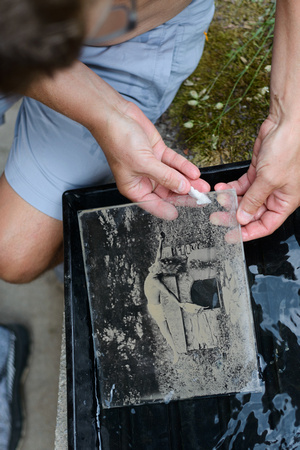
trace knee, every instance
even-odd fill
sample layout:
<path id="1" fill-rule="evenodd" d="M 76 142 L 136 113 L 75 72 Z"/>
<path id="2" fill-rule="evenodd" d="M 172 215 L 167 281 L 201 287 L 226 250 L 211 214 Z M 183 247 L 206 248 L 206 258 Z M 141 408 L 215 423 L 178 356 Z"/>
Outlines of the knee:
<path id="1" fill-rule="evenodd" d="M 0 277 L 5 281 L 12 283 L 26 283 L 33 280 L 46 270 L 61 262 L 63 253 L 63 235 L 62 222 L 56 219 L 50 217 L 38 210 L 22 199 L 10 186 L 3 175 L 0 179 Z"/>
<path id="2" fill-rule="evenodd" d="M 2 243 L 0 238 L 0 279 L 9 283 L 18 284 L 28 283 L 37 278 L 48 269 L 52 268 L 63 260 L 62 244 L 54 253 L 44 252 L 44 248 L 37 247 L 33 244 L 30 246 L 28 242 L 21 245 L 17 245 L 11 242 L 10 244 L 6 242 Z"/>
<path id="3" fill-rule="evenodd" d="M 1 246 L 0 259 L 0 278 L 8 283 L 19 284 L 27 283 L 37 278 L 39 274 L 34 264 L 24 255 L 15 253 L 13 248 L 8 251 L 3 250 Z"/>

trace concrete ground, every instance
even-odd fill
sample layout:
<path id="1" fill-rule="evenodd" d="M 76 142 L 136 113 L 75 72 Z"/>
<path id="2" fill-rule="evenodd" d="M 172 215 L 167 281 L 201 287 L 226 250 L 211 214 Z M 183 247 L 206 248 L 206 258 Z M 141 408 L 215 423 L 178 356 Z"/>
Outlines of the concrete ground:
<path id="1" fill-rule="evenodd" d="M 63 286 L 57 279 L 53 271 L 49 271 L 32 283 L 25 285 L 11 285 L 0 280 L 0 322 L 5 324 L 18 323 L 25 325 L 29 330 L 31 338 L 31 352 L 29 360 L 28 371 L 24 387 L 24 396 L 26 420 L 23 439 L 19 447 L 23 450 L 50 450 L 54 448 L 58 390 L 60 353 L 63 317 Z M 0 127 L 0 173 L 3 171 L 13 136 L 14 125 L 19 105 L 14 105 L 6 115 L 6 123 Z"/>

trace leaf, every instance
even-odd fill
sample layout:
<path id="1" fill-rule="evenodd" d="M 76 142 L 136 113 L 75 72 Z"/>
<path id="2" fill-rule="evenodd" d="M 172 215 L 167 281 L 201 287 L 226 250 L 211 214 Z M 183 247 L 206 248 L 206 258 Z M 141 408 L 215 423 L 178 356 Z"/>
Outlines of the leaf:
<path id="1" fill-rule="evenodd" d="M 192 121 L 187 121 L 189 122 L 186 122 L 182 125 L 186 128 L 190 128 L 188 129 L 193 128 L 194 124 Z"/>
<path id="2" fill-rule="evenodd" d="M 259 93 L 262 95 L 267 95 L 265 94 L 269 92 L 269 87 L 267 86 L 265 86 L 259 89 Z"/>
<path id="3" fill-rule="evenodd" d="M 223 103 L 219 102 L 215 105 L 215 107 L 218 111 L 219 110 L 223 109 L 224 106 Z"/>
<path id="4" fill-rule="evenodd" d="M 190 96 L 194 99 L 198 100 L 199 96 L 197 92 L 195 90 L 191 90 L 193 91 L 190 91 Z"/>
<path id="5" fill-rule="evenodd" d="M 187 86 L 193 86 L 194 84 L 194 82 L 188 79 L 187 79 L 184 81 L 184 85 Z"/>
<path id="6" fill-rule="evenodd" d="M 201 101 L 207 101 L 205 100 L 209 99 L 209 95 L 204 95 L 201 99 Z"/>
<path id="7" fill-rule="evenodd" d="M 211 142 L 212 150 L 216 150 L 217 149 L 217 145 L 219 138 L 220 137 L 213 134 L 211 138 Z"/>

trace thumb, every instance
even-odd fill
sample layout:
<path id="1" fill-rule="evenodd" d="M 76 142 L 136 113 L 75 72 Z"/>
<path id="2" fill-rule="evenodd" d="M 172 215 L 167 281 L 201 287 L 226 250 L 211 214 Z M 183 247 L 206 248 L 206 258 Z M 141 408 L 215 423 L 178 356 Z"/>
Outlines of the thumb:
<path id="1" fill-rule="evenodd" d="M 257 177 L 253 183 L 244 195 L 239 205 L 237 212 L 237 218 L 238 222 L 242 225 L 246 225 L 251 222 L 254 218 L 259 209 L 265 202 L 274 189 L 261 178 Z"/>

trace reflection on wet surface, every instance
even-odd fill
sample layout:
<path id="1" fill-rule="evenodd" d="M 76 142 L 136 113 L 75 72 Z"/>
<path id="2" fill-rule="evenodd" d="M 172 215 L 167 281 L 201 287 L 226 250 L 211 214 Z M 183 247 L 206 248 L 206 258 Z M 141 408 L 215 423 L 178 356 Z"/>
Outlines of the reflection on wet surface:
<path id="1" fill-rule="evenodd" d="M 228 422 L 227 429 L 214 448 L 235 449 L 253 448 L 258 449 L 272 448 L 281 449 L 295 449 L 300 448 L 300 346 L 300 260 L 299 235 L 290 234 L 288 226 L 286 232 L 288 236 L 284 236 L 284 229 L 277 232 L 275 236 L 249 245 L 246 249 L 256 330 L 264 388 L 263 392 L 246 395 L 238 395 L 232 398 L 231 416 Z M 299 219 L 297 222 L 299 231 Z"/>
<path id="2" fill-rule="evenodd" d="M 236 449 L 300 449 L 300 250 L 300 209 L 274 235 L 245 245 L 245 249 L 252 303 L 263 384 L 263 392 L 172 402 L 168 405 L 153 405 L 149 409 L 146 404 L 140 407 L 108 410 L 101 414 L 100 420 L 102 424 L 102 445 L 104 449 L 181 449 L 185 450 Z"/>

